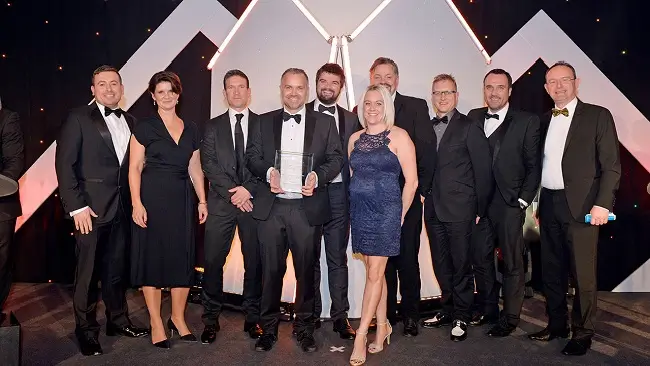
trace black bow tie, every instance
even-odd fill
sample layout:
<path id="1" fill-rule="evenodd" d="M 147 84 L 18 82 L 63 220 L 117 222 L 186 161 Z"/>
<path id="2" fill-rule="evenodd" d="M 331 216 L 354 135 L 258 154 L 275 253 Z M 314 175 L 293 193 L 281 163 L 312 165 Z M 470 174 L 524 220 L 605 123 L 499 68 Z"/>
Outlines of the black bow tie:
<path id="1" fill-rule="evenodd" d="M 301 121 L 301 114 L 294 114 L 294 115 L 287 113 L 289 112 L 284 111 L 283 114 L 283 119 L 285 122 L 291 119 L 292 117 L 295 121 L 295 122 L 299 124 Z"/>
<path id="2" fill-rule="evenodd" d="M 124 112 L 122 109 L 118 108 L 113 110 L 107 107 L 106 106 L 104 113 L 107 118 L 111 113 L 113 113 L 119 118 L 121 117 Z"/>
<path id="3" fill-rule="evenodd" d="M 491 118 L 493 118 L 497 120 L 499 120 L 499 115 L 497 114 L 491 114 L 488 112 L 486 112 L 485 115 L 485 119 L 488 120 Z"/>
<path id="4" fill-rule="evenodd" d="M 333 115 L 334 115 L 335 111 L 335 106 L 333 106 L 327 107 L 321 104 L 319 104 L 318 107 L 318 111 L 322 113 L 322 112 L 326 111 Z"/>
<path id="5" fill-rule="evenodd" d="M 432 121 L 433 121 L 434 126 L 436 126 L 441 123 L 443 123 L 447 124 L 448 122 L 448 116 L 444 115 L 446 116 L 440 117 L 442 118 L 434 117 Z"/>

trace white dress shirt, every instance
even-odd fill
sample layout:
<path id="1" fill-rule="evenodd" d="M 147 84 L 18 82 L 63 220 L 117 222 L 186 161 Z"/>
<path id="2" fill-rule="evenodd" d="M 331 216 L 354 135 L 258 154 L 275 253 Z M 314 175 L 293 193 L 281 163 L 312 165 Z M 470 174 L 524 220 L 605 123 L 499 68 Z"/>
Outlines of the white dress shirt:
<path id="1" fill-rule="evenodd" d="M 241 126 L 243 134 L 244 142 L 244 152 L 246 148 L 248 133 L 248 127 L 249 109 L 245 108 L 243 111 L 239 112 L 231 108 L 228 109 L 232 137 L 233 143 L 233 147 L 237 146 L 236 145 L 235 138 L 235 126 L 237 121 L 236 114 L 243 114 L 241 122 Z"/>
<path id="2" fill-rule="evenodd" d="M 569 113 L 568 117 L 561 114 L 557 116 L 551 117 L 550 123 L 544 145 L 542 170 L 541 187 L 554 190 L 559 190 L 564 189 L 564 183 L 562 167 L 562 162 L 567 136 L 577 104 L 577 97 L 565 106 Z"/>
<path id="3" fill-rule="evenodd" d="M 99 110 L 108 128 L 118 160 L 121 166 L 124 159 L 128 147 L 131 134 L 131 130 L 129 128 L 124 115 L 120 116 L 119 118 L 113 113 L 108 116 L 105 116 L 105 106 L 97 102 L 96 103 Z M 88 206 L 70 212 L 70 216 L 73 216 L 85 210 Z"/>
<path id="4" fill-rule="evenodd" d="M 325 105 L 321 103 L 318 99 L 316 99 L 314 105 L 314 111 L 318 111 L 318 105 L 322 105 L 326 107 L 330 107 L 332 106 L 336 109 L 334 114 L 329 113 L 329 111 L 323 111 L 322 113 L 326 114 L 327 115 L 333 116 L 335 120 L 335 125 L 337 130 L 340 134 L 339 127 L 339 121 L 338 108 L 336 104 L 330 105 Z M 333 183 L 338 183 L 342 182 L 342 173 L 340 173 L 330 182 Z"/>
<path id="5" fill-rule="evenodd" d="M 509 104 L 506 104 L 502 109 L 496 112 L 493 111 L 488 108 L 486 113 L 494 114 L 498 115 L 499 119 L 489 118 L 485 118 L 484 131 L 487 138 L 495 131 L 496 131 L 503 122 L 509 108 Z"/>

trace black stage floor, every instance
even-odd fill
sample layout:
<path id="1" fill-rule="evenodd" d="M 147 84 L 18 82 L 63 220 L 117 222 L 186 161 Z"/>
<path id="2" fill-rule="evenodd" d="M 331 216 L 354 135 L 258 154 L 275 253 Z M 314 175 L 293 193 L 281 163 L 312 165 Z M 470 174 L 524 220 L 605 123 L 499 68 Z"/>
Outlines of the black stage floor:
<path id="1" fill-rule="evenodd" d="M 331 330 L 331 323 L 325 322 L 315 335 L 320 350 L 312 354 L 304 354 L 291 336 L 290 323 L 281 323 L 279 341 L 271 352 L 257 353 L 253 350 L 254 343 L 242 330 L 243 315 L 235 311 L 225 311 L 220 320 L 222 329 L 213 345 L 172 343 L 172 349 L 162 350 L 153 347 L 148 338 L 136 339 L 100 336 L 100 341 L 105 352 L 103 356 L 84 357 L 79 354 L 74 336 L 74 320 L 72 314 L 71 287 L 52 284 L 16 284 L 8 300 L 6 310 L 13 311 L 23 327 L 23 365 L 268 365 L 347 365 L 353 342 L 339 339 Z M 467 341 L 456 343 L 449 340 L 449 329 L 422 329 L 418 337 L 412 339 L 401 336 L 401 325 L 396 327 L 390 344 L 382 353 L 368 356 L 368 365 L 527 365 L 573 364 L 580 365 L 650 365 L 650 294 L 621 294 L 599 293 L 597 333 L 592 350 L 584 357 L 570 358 L 559 354 L 566 341 L 557 340 L 546 344 L 529 341 L 524 334 L 540 329 L 545 323 L 543 299 L 538 295 L 525 301 L 520 328 L 510 337 L 503 339 L 491 339 L 484 335 L 488 328 L 471 328 Z M 128 293 L 131 318 L 140 325 L 148 325 L 148 319 L 142 296 L 136 290 Z M 188 304 L 187 323 L 198 337 L 202 330 L 200 305 Z M 163 314 L 168 316 L 170 309 L 169 297 L 163 300 Z M 103 314 L 103 306 L 99 306 L 99 314 Z"/>

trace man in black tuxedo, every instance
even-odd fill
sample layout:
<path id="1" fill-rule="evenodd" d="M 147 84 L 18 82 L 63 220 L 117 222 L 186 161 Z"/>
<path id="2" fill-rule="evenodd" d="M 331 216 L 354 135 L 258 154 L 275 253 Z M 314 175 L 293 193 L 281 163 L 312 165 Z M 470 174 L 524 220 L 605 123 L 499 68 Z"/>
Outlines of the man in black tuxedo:
<path id="1" fill-rule="evenodd" d="M 525 277 L 523 257 L 525 252 L 523 240 L 523 226 L 526 209 L 535 197 L 541 176 L 540 128 L 539 119 L 536 115 L 512 109 L 508 102 L 512 87 L 512 79 L 509 73 L 501 69 L 493 69 L 484 76 L 484 97 L 487 107 L 472 109 L 467 116 L 481 125 L 488 139 L 492 155 L 492 169 L 495 182 L 495 189 L 488 207 L 487 216 L 480 220 L 472 236 L 472 252 L 474 272 L 478 296 L 478 311 L 473 318 L 471 324 L 476 326 L 499 320 L 498 295 L 496 289 L 496 273 L 494 259 L 494 243 L 496 239 L 504 260 L 503 284 L 504 309 L 499 322 L 486 334 L 496 337 L 504 337 L 516 330 L 524 297 Z"/>
<path id="2" fill-rule="evenodd" d="M 455 341 L 463 341 L 467 335 L 467 325 L 471 318 L 471 305 L 473 301 L 474 284 L 471 271 L 470 240 L 473 227 L 486 215 L 493 184 L 490 149 L 487 139 L 479 125 L 456 110 L 458 99 L 457 86 L 454 78 L 446 73 L 434 77 L 432 88 L 432 101 L 436 114 L 433 120 L 434 129 L 437 139 L 437 156 L 431 185 L 425 198 L 424 215 L 429 240 L 434 271 L 442 292 L 442 311 L 422 324 L 426 327 L 436 327 L 452 325 L 450 338 Z"/>
<path id="3" fill-rule="evenodd" d="M 390 257 L 386 266 L 387 296 L 387 316 L 392 325 L 397 322 L 397 286 L 399 274 L 399 285 L 401 297 L 400 312 L 404 326 L 403 333 L 406 337 L 418 336 L 419 308 L 421 283 L 418 258 L 420 245 L 420 236 L 422 229 L 422 202 L 419 196 L 425 196 L 421 183 L 415 198 L 404 219 L 401 232 L 400 255 L 395 257 Z M 397 65 L 391 58 L 379 57 L 374 62 L 370 69 L 370 84 L 383 84 L 389 89 L 393 97 L 395 112 L 395 125 L 406 130 L 415 146 L 418 169 L 418 182 L 426 181 L 424 176 L 426 167 L 431 165 L 426 162 L 433 158 L 428 151 L 431 144 L 436 142 L 430 124 L 427 104 L 424 100 L 417 98 L 403 95 L 397 92 L 399 81 L 399 70 Z M 400 188 L 404 185 L 404 177 L 400 174 Z"/>
<path id="4" fill-rule="evenodd" d="M 355 331 L 349 323 L 347 312 L 349 312 L 347 251 L 349 238 L 349 227 L 350 223 L 348 190 L 350 179 L 350 172 L 347 153 L 343 153 L 344 163 L 340 173 L 327 185 L 331 211 L 331 219 L 323 225 L 323 232 L 328 273 L 328 282 L 331 301 L 330 317 L 333 321 L 333 330 L 338 333 L 341 338 L 353 340 L 355 336 Z M 362 128 L 357 116 L 336 103 L 345 84 L 345 73 L 340 65 L 333 63 L 327 63 L 318 70 L 316 76 L 316 99 L 307 104 L 307 109 L 323 113 L 334 118 L 343 151 L 347 151 L 348 142 L 351 135 Z M 315 308 L 314 315 L 318 323 L 322 308 L 320 288 L 320 250 L 318 250 L 315 266 Z"/>
<path id="5" fill-rule="evenodd" d="M 223 305 L 223 270 L 237 226 L 244 260 L 243 307 L 245 314 L 244 330 L 253 339 L 259 338 L 262 332 L 258 324 L 259 320 L 262 279 L 262 273 L 256 222 L 252 217 L 253 203 L 259 181 L 245 166 L 245 148 L 249 136 L 259 122 L 258 115 L 249 110 L 248 105 L 251 93 L 248 77 L 240 70 L 230 70 L 225 75 L 223 81 L 225 98 L 230 106 L 226 112 L 206 122 L 201 151 L 202 168 L 210 184 L 208 202 L 209 215 L 207 220 L 204 244 L 205 261 L 204 282 L 202 297 L 204 310 L 202 318 L 205 325 L 201 338 L 202 343 L 213 343 L 220 328 L 218 319 Z"/>
<path id="6" fill-rule="evenodd" d="M 306 108 L 305 103 L 309 91 L 308 78 L 303 69 L 290 68 L 283 73 L 280 88 L 284 108 L 261 115 L 259 124 L 251 136 L 246 153 L 247 165 L 252 174 L 269 184 L 259 188 L 255 198 L 253 217 L 258 220 L 258 234 L 262 261 L 263 281 L 260 317 L 260 323 L 263 333 L 256 343 L 256 351 L 269 351 L 277 340 L 278 324 L 280 313 L 280 301 L 288 251 L 291 250 L 297 283 L 294 328 L 303 352 L 313 352 L 317 349 L 313 334 L 315 324 L 314 309 L 314 268 L 320 241 L 322 226 L 331 219 L 328 185 L 341 171 L 344 162 L 340 139 L 333 118 Z M 289 181 L 281 183 L 281 174 L 291 175 L 275 169 L 276 151 L 313 155 L 313 168 L 311 172 L 303 172 L 303 186 L 294 187 Z"/>
<path id="7" fill-rule="evenodd" d="M 117 69 L 109 66 L 100 66 L 93 74 L 91 90 L 95 98 L 95 102 L 71 111 L 62 126 L 56 148 L 55 165 L 59 189 L 64 211 L 74 219 L 75 227 L 77 266 L 75 276 L 73 303 L 76 322 L 75 332 L 83 355 L 99 355 L 103 352 L 98 341 L 99 325 L 96 319 L 96 303 L 98 299 L 98 281 L 102 282 L 102 298 L 106 307 L 107 324 L 106 335 L 122 335 L 132 337 L 141 337 L 149 334 L 148 330 L 134 327 L 129 319 L 125 295 L 128 273 L 131 204 L 128 183 L 128 169 L 129 141 L 135 118 L 120 109 L 118 105 L 123 93 L 123 84 Z"/>
<path id="8" fill-rule="evenodd" d="M 575 283 L 576 291 L 571 319 L 572 337 L 562 352 L 566 355 L 584 355 L 590 347 L 593 334 L 597 303 L 596 269 L 599 226 L 607 223 L 609 214 L 612 210 L 621 175 L 619 145 L 613 117 L 607 109 L 600 106 L 584 103 L 577 98 L 577 92 L 580 82 L 573 67 L 568 63 L 560 61 L 549 68 L 546 74 L 545 88 L 555 103 L 555 108 L 541 119 L 542 149 L 543 153 L 540 197 L 538 210 L 535 214 L 539 221 L 541 246 L 542 281 L 547 303 L 548 326 L 542 331 L 529 335 L 532 340 L 549 341 L 558 337 L 565 338 L 569 335 L 567 302 L 566 298 L 569 272 Z M 586 214 L 591 214 L 591 221 L 586 223 Z"/>
<path id="9" fill-rule="evenodd" d="M 17 217 L 22 215 L 19 193 L 18 192 L 0 198 L 0 325 L 5 316 L 2 312 L 3 306 L 9 294 L 12 280 L 12 269 L 13 265 L 12 258 L 14 235 Z M 19 180 L 24 168 L 24 143 L 18 114 L 3 108 L 0 103 L 0 174 L 15 181 Z"/>

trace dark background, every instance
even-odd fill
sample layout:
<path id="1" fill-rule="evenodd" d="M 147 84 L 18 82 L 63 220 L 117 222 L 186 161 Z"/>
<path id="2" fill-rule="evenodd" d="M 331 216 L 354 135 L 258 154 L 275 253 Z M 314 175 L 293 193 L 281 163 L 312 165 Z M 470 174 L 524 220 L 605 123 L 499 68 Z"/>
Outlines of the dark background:
<path id="1" fill-rule="evenodd" d="M 92 98 L 89 87 L 92 71 L 101 64 L 110 64 L 120 68 L 175 8 L 182 0 L 3 0 L 0 4 L 0 95 L 4 107 L 20 113 L 25 138 L 27 166 L 31 165 L 56 138 L 61 122 L 70 108 L 85 104 Z M 501 0 L 456 0 L 456 4 L 488 52 L 492 55 L 540 10 L 544 10 L 646 117 L 650 118 L 650 71 L 646 65 L 650 57 L 647 37 L 646 8 L 643 1 L 549 0 L 545 1 Z M 650 258 L 650 198 L 646 190 L 650 175 L 621 145 L 623 174 L 615 208 L 618 220 L 603 227 L 599 247 L 599 288 L 609 291 Z M 74 243 L 71 220 L 65 220 L 56 191 L 17 233 L 16 280 L 24 282 L 72 282 L 74 269 Z M 200 125 L 210 117 L 210 72 L 206 70 L 207 62 L 218 48 L 199 33 L 176 58 L 168 68 L 180 75 L 185 86 L 179 115 Z M 545 65 L 539 60 L 514 86 L 512 106 L 541 114 L 553 105 L 543 89 Z M 154 112 L 149 96 L 144 95 L 128 110 L 137 117 L 145 117 Z M 249 1 L 218 0 L 237 17 L 243 13 Z"/>

